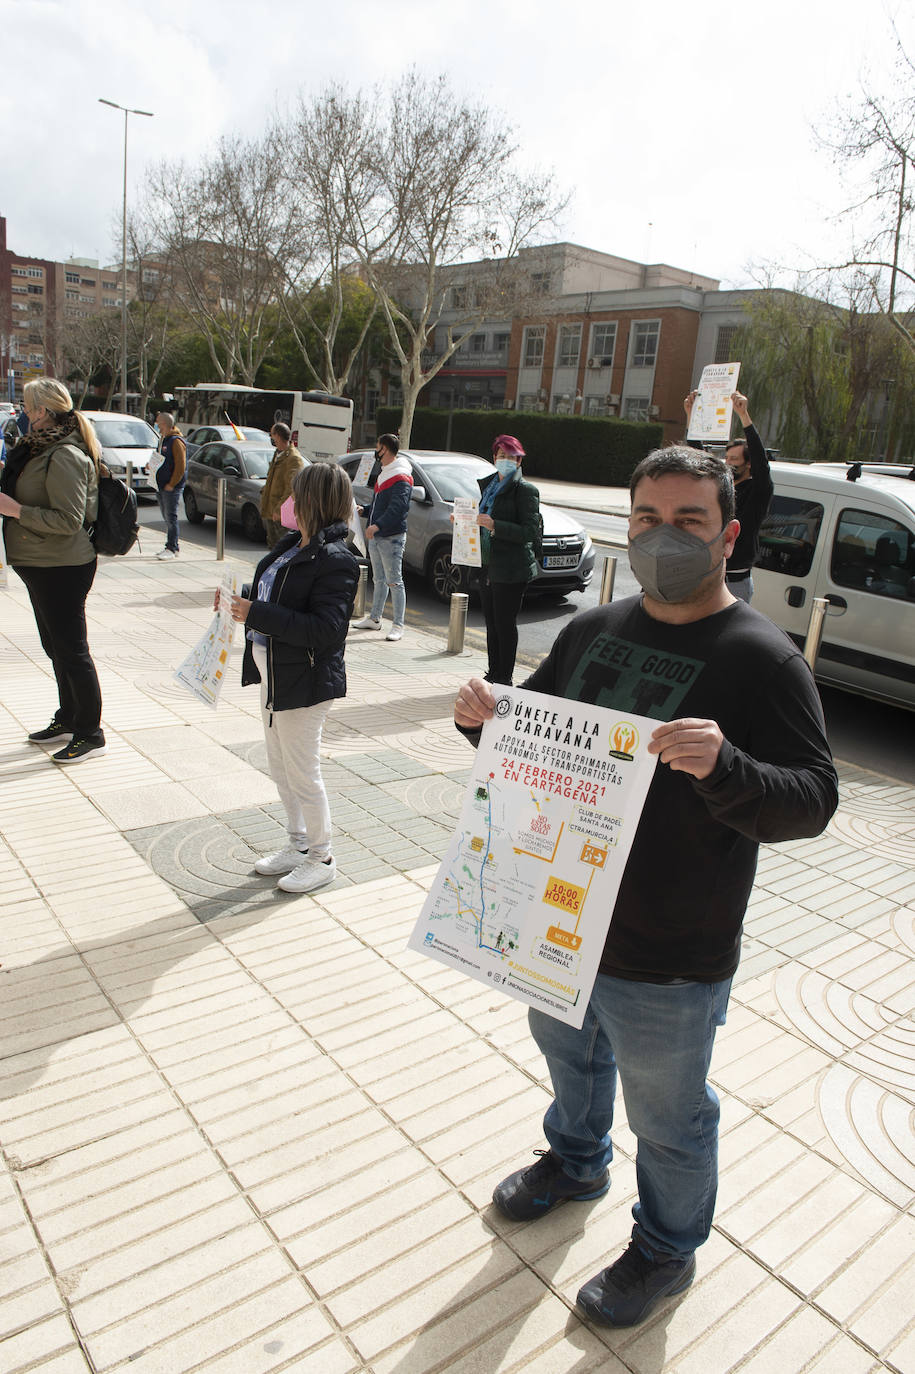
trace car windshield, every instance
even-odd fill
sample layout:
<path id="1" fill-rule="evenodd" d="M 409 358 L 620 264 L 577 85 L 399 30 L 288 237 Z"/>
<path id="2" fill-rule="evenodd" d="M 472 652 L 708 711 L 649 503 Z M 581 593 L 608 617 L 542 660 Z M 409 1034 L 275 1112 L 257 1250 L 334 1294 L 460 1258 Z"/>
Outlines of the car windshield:
<path id="1" fill-rule="evenodd" d="M 125 449 L 140 449 L 155 448 L 157 444 L 155 432 L 143 421 L 124 417 L 124 419 L 98 420 L 92 421 L 102 447 Z"/>
<path id="2" fill-rule="evenodd" d="M 268 467 L 275 450 L 271 448 L 249 448 L 245 447 L 243 451 L 244 464 L 249 477 L 256 478 L 266 478 Z"/>
<path id="3" fill-rule="evenodd" d="M 491 464 L 481 459 L 469 457 L 459 462 L 449 462 L 429 460 L 422 460 L 422 470 L 432 481 L 442 500 L 451 501 L 458 497 L 479 496 L 478 481 L 493 474 L 496 470 Z"/>

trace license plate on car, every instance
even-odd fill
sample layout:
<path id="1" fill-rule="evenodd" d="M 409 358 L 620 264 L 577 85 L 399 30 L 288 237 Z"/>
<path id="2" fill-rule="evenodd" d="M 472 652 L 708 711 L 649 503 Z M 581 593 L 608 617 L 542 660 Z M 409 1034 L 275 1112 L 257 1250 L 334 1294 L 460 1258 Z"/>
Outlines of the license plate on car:
<path id="1" fill-rule="evenodd" d="M 577 554 L 569 555 L 548 555 L 543 557 L 542 562 L 544 569 L 568 568 L 577 566 L 579 559 Z"/>

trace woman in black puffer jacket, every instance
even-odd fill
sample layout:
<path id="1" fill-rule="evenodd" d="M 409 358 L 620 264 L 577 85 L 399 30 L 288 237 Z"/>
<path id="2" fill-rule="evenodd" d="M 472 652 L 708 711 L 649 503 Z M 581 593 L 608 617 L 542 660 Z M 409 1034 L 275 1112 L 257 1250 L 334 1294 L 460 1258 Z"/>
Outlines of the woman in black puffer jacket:
<path id="1" fill-rule="evenodd" d="M 280 889 L 308 893 L 334 880 L 337 871 L 331 850 L 330 810 L 320 768 L 320 748 L 323 725 L 335 698 L 346 695 L 344 647 L 358 579 L 358 562 L 345 544 L 353 490 L 344 469 L 336 465 L 316 463 L 298 472 L 292 484 L 297 531 L 281 539 L 257 567 L 251 586 L 252 597 L 232 596 L 232 617 L 245 624 L 247 633 L 242 670 L 242 685 L 259 682 L 269 768 L 287 813 L 288 845 L 282 850 L 257 860 L 254 870 L 263 875 L 278 876 Z"/>

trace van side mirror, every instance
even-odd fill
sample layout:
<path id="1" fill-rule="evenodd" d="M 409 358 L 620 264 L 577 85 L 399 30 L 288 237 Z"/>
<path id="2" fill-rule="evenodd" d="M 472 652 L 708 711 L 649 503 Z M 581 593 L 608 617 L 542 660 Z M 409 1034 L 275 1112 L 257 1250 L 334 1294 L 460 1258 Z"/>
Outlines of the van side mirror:
<path id="1" fill-rule="evenodd" d="M 411 492 L 411 500 L 420 503 L 424 503 L 428 500 L 426 490 L 423 486 L 414 485 Z"/>

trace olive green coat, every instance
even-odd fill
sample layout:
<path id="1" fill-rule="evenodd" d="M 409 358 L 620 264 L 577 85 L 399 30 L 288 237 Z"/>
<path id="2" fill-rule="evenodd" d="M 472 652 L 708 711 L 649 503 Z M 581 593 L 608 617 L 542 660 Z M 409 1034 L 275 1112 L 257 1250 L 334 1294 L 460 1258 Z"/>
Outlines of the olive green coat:
<path id="1" fill-rule="evenodd" d="M 96 558 L 96 551 L 84 526 L 95 519 L 98 506 L 98 478 L 95 466 L 77 435 L 53 445 L 30 458 L 18 478 L 13 496 L 22 506 L 19 519 L 7 518 L 4 523 L 4 538 L 10 566 L 37 566 L 44 567 L 85 565 Z"/>
<path id="2" fill-rule="evenodd" d="M 305 460 L 296 448 L 291 445 L 286 450 L 276 453 L 270 463 L 264 487 L 261 494 L 260 511 L 262 518 L 278 522 L 280 509 L 291 493 L 293 480 L 297 472 L 305 466 Z"/>
<path id="3" fill-rule="evenodd" d="M 490 581 L 498 583 L 517 583 L 531 581 L 538 567 L 533 545 L 539 536 L 539 491 L 530 483 L 519 476 L 505 483 L 495 497 L 489 513 L 494 521 L 494 530 L 483 541 L 483 562 L 489 569 Z M 496 476 L 480 482 L 481 493 L 490 482 L 500 482 Z"/>

